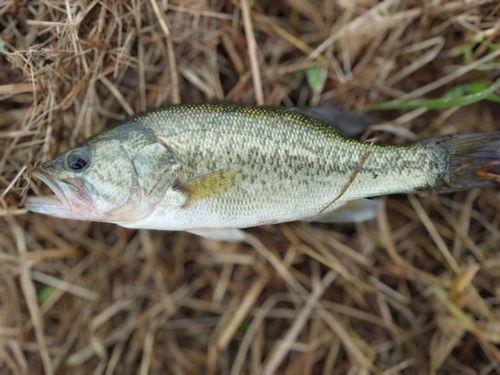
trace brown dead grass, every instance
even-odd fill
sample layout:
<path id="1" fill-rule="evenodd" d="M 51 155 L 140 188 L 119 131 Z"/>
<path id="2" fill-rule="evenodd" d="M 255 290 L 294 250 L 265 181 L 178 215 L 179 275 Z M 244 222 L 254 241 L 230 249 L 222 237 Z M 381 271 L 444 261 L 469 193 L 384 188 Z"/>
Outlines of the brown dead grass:
<path id="1" fill-rule="evenodd" d="M 46 189 L 26 177 L 27 168 L 56 156 L 91 135 L 140 111 L 172 103 L 223 100 L 280 105 L 337 106 L 360 111 L 367 103 L 436 96 L 456 84 L 478 79 L 493 81 L 499 74 L 498 52 L 485 54 L 492 43 L 500 43 L 500 5 L 494 0 L 403 1 L 395 0 L 256 1 L 249 10 L 238 1 L 156 0 L 111 1 L 18 0 L 18 14 L 12 14 L 12 1 L 0 1 L 0 100 L 0 374 L 110 374 L 185 373 L 234 374 L 449 373 L 486 374 L 500 371 L 500 257 L 500 194 L 493 189 L 444 195 L 388 197 L 378 221 L 342 226 L 295 223 L 249 229 L 248 244 L 215 243 L 184 233 L 127 230 L 113 225 L 58 220 L 27 213 L 22 204 L 31 188 L 37 193 Z M 380 141 L 398 143 L 443 134 L 498 130 L 500 114 L 498 105 L 482 104 L 427 114 L 421 110 L 383 114 L 390 122 L 373 129 Z M 309 89 L 302 72 L 313 65 L 321 69 L 320 85 L 314 93 Z M 465 62 L 456 52 L 480 35 L 484 39 Z"/>

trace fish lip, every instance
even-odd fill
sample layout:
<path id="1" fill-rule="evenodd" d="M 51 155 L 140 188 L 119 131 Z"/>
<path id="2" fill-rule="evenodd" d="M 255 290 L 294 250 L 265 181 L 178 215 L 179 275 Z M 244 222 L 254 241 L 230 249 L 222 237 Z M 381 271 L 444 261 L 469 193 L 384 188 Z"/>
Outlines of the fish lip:
<path id="1" fill-rule="evenodd" d="M 69 214 L 77 215 L 90 210 L 92 202 L 92 200 L 82 183 L 81 183 L 76 179 L 68 179 L 62 180 L 55 177 L 48 172 L 41 165 L 32 170 L 32 175 L 46 184 L 56 196 L 47 196 L 47 203 L 51 205 L 57 205 L 60 209 L 64 208 Z M 80 199 L 71 199 L 68 193 L 68 189 L 73 189 L 78 197 Z M 56 204 L 55 199 L 59 200 L 61 204 Z M 83 201 L 86 203 L 82 204 L 78 201 Z"/>
<path id="2" fill-rule="evenodd" d="M 57 182 L 56 178 L 51 175 L 47 172 L 40 166 L 38 166 L 32 171 L 32 175 L 40 180 L 46 184 L 63 204 L 69 208 L 66 202 L 65 196 L 63 190 Z"/>
<path id="3" fill-rule="evenodd" d="M 65 218 L 69 219 L 73 218 L 73 214 L 67 209 L 65 204 L 55 195 L 48 195 L 44 196 L 34 196 L 28 197 L 24 205 L 29 211 L 44 214 L 61 218 Z"/>

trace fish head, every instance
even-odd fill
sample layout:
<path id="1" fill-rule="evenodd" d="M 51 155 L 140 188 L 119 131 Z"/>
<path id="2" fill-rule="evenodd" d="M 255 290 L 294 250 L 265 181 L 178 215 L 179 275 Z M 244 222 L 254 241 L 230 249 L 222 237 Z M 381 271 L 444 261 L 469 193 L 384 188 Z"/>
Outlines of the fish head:
<path id="1" fill-rule="evenodd" d="M 150 207 L 139 184 L 137 175 L 132 158 L 124 145 L 124 140 L 111 137 L 101 137 L 90 141 L 82 146 L 69 151 L 55 159 L 42 164 L 33 170 L 31 174 L 48 185 L 55 195 L 32 197 L 28 198 L 25 205 L 28 210 L 61 218 L 113 222 L 118 222 L 136 219 L 145 215 L 150 211 Z"/>

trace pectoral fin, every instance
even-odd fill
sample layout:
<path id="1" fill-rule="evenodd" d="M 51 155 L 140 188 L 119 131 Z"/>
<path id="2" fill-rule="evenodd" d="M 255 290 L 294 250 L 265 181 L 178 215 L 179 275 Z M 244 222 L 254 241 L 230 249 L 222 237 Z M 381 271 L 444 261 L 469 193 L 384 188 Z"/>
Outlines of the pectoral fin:
<path id="1" fill-rule="evenodd" d="M 219 241 L 232 242 L 239 242 L 244 240 L 245 236 L 245 232 L 242 230 L 234 228 L 197 228 L 191 229 L 186 231 L 206 238 Z"/>
<path id="2" fill-rule="evenodd" d="M 336 210 L 314 217 L 306 219 L 307 221 L 329 223 L 348 223 L 365 221 L 374 219 L 377 217 L 380 207 L 380 199 L 359 199 L 357 200 L 349 201 L 343 206 Z"/>
<path id="3" fill-rule="evenodd" d="M 211 197 L 222 193 L 239 185 L 243 180 L 244 173 L 241 171 L 229 170 L 225 170 L 199 176 L 178 185 L 175 189 L 182 191 L 188 198 L 184 206 L 187 206 L 197 201 Z"/>

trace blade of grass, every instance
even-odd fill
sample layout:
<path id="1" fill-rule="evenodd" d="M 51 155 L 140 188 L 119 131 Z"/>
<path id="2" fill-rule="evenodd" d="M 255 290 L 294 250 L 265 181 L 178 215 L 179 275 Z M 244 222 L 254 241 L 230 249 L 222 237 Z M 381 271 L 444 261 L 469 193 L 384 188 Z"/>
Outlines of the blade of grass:
<path id="1" fill-rule="evenodd" d="M 447 109 L 453 107 L 461 107 L 475 103 L 481 100 L 490 100 L 496 102 L 500 102 L 500 97 L 494 93 L 500 86 L 500 80 L 497 80 L 494 84 L 487 88 L 469 95 L 456 96 L 448 92 L 448 94 L 438 99 L 417 100 L 399 103 L 395 102 L 389 102 L 372 105 L 365 107 L 364 111 L 400 110 L 424 108 L 430 110 Z M 469 89 L 477 88 L 479 86 L 471 86 Z"/>

